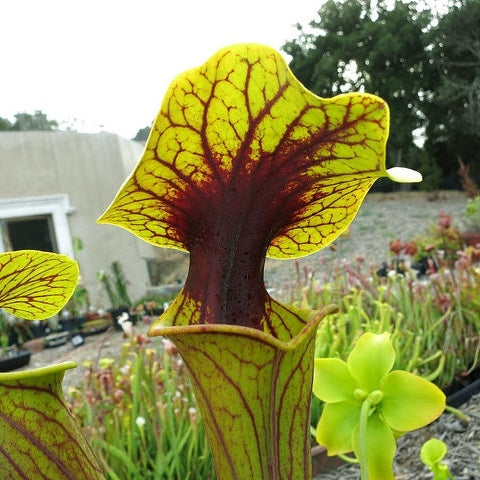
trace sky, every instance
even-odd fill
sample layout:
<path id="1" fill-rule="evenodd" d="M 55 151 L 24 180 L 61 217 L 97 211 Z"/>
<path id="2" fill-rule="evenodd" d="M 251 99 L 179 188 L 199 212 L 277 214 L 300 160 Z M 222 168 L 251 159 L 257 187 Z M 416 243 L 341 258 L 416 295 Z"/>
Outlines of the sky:
<path id="1" fill-rule="evenodd" d="M 279 50 L 286 41 L 297 37 L 298 33 L 294 26 L 299 23 L 305 26 L 314 18 L 324 0 L 45 0 L 5 0 L 0 3 L 0 43 L 1 47 L 0 116 L 12 120 L 15 113 L 39 110 L 61 123 L 62 128 L 70 127 L 83 132 L 108 131 L 130 139 L 142 128 L 151 124 L 157 113 L 170 82 L 180 73 L 203 63 L 220 48 L 236 43 L 253 42 L 268 45 Z"/>

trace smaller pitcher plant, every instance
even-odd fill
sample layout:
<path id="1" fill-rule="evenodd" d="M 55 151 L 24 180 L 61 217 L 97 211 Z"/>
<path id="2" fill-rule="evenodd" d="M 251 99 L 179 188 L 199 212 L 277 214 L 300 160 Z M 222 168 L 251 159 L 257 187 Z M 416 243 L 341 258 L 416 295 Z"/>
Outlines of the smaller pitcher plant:
<path id="1" fill-rule="evenodd" d="M 389 334 L 364 333 L 357 341 L 346 362 L 340 359 L 330 358 L 319 358 L 314 361 L 315 367 L 313 393 L 325 403 L 316 432 L 317 441 L 327 449 L 329 455 L 345 454 L 353 451 L 360 462 L 362 480 L 389 480 L 394 478 L 392 464 L 396 449 L 396 438 L 405 433 L 425 426 L 440 416 L 445 408 L 445 395 L 438 387 L 424 379 L 411 373 L 399 370 L 392 370 L 395 360 L 395 353 Z"/>
<path id="2" fill-rule="evenodd" d="M 436 438 L 431 438 L 422 445 L 420 452 L 421 461 L 431 470 L 434 480 L 454 480 L 454 477 L 450 471 L 447 464 L 442 461 L 447 453 L 447 447 L 444 442 Z"/>
<path id="3" fill-rule="evenodd" d="M 52 366 L 19 372 L 0 373 L 0 470 L 2 479 L 56 479 L 95 480 L 103 478 L 102 471 L 81 430 L 72 416 L 65 402 L 62 391 L 62 382 L 65 371 L 76 366 L 74 362 L 66 362 Z M 79 273 L 77 263 L 64 255 L 30 250 L 0 253 L 0 306 L 13 315 L 29 320 L 49 318 L 58 313 L 71 297 L 77 283 Z"/>

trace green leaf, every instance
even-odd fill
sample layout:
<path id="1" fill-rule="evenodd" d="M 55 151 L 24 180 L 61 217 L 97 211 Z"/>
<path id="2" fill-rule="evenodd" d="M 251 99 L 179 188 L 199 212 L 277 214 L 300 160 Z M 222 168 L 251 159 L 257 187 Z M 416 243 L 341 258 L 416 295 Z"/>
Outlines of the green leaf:
<path id="1" fill-rule="evenodd" d="M 381 403 L 381 412 L 386 422 L 395 430 L 401 432 L 405 432 L 420 428 L 432 422 L 442 414 L 445 408 L 445 394 L 435 385 L 422 378 L 408 372 L 395 370 L 389 373 L 385 378 L 381 387 L 384 397 Z"/>
<path id="2" fill-rule="evenodd" d="M 0 253 L 0 306 L 17 317 L 29 320 L 40 320 L 54 316 L 66 303 L 72 295 L 77 283 L 79 272 L 77 263 L 66 256 L 48 252 L 29 250 Z"/>
<path id="3" fill-rule="evenodd" d="M 357 384 L 352 378 L 348 370 L 347 365 L 343 360 L 332 358 L 316 358 L 314 361 L 314 370 L 313 393 L 321 400 L 325 402 L 337 402 L 349 399 L 353 399 L 355 389 L 357 388 Z"/>
<path id="4" fill-rule="evenodd" d="M 49 367 L 19 372 L 0 373 L 0 468 L 2 478 L 21 479 L 44 479 L 97 480 L 104 478 L 101 470 L 90 447 L 64 401 L 61 385 L 65 370 L 76 366 L 73 361 Z"/>
<path id="5" fill-rule="evenodd" d="M 361 404 L 360 400 L 347 400 L 341 402 L 325 404 L 318 426 L 317 425 L 316 439 L 319 444 L 326 447 L 329 455 L 336 455 L 349 452 L 353 450 L 353 432 L 359 423 Z"/>
<path id="6" fill-rule="evenodd" d="M 395 352 L 389 337 L 389 333 L 377 334 L 366 332 L 358 339 L 347 360 L 347 364 L 350 374 L 358 383 L 362 387 L 368 392 L 378 389 L 381 379 L 390 371 L 394 364 L 395 358 Z"/>

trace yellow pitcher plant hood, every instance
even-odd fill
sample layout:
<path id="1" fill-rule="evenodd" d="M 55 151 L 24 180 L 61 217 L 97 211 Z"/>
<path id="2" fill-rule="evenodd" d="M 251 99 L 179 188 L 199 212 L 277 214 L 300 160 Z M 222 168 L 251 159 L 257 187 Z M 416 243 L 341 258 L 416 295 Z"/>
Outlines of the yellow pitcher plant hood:
<path id="1" fill-rule="evenodd" d="M 308 255 L 326 246 L 345 230 L 355 216 L 366 193 L 377 178 L 388 175 L 385 166 L 385 149 L 389 125 L 389 111 L 386 103 L 374 95 L 355 93 L 324 99 L 308 91 L 293 75 L 279 53 L 265 46 L 249 44 L 228 47 L 219 51 L 204 64 L 179 76 L 169 87 L 139 163 L 99 221 L 122 227 L 155 245 L 185 250 L 190 253 L 190 269 L 182 295 L 163 319 L 163 325 L 222 323 L 249 326 L 271 333 L 278 338 L 292 338 L 306 323 L 292 317 L 292 329 L 278 318 L 282 309 L 269 298 L 263 285 L 263 268 L 265 256 L 284 259 Z"/>

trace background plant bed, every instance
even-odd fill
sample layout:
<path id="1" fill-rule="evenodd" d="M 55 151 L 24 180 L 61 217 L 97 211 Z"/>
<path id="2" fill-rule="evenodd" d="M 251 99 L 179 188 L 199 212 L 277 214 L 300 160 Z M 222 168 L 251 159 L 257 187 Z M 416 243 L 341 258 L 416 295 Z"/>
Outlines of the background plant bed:
<path id="1" fill-rule="evenodd" d="M 43 335 L 42 337 L 36 338 L 26 341 L 23 345 L 23 347 L 30 351 L 32 353 L 37 353 L 44 349 L 45 341 Z"/>
<path id="2" fill-rule="evenodd" d="M 101 318 L 97 318 L 90 320 L 86 321 L 82 327 L 81 332 L 84 336 L 94 335 L 97 334 L 102 333 L 108 330 L 113 324 L 111 317 L 103 317 Z"/>
<path id="3" fill-rule="evenodd" d="M 480 244 L 480 232 L 465 232 L 461 234 L 462 238 L 467 245 L 475 247 Z"/>

